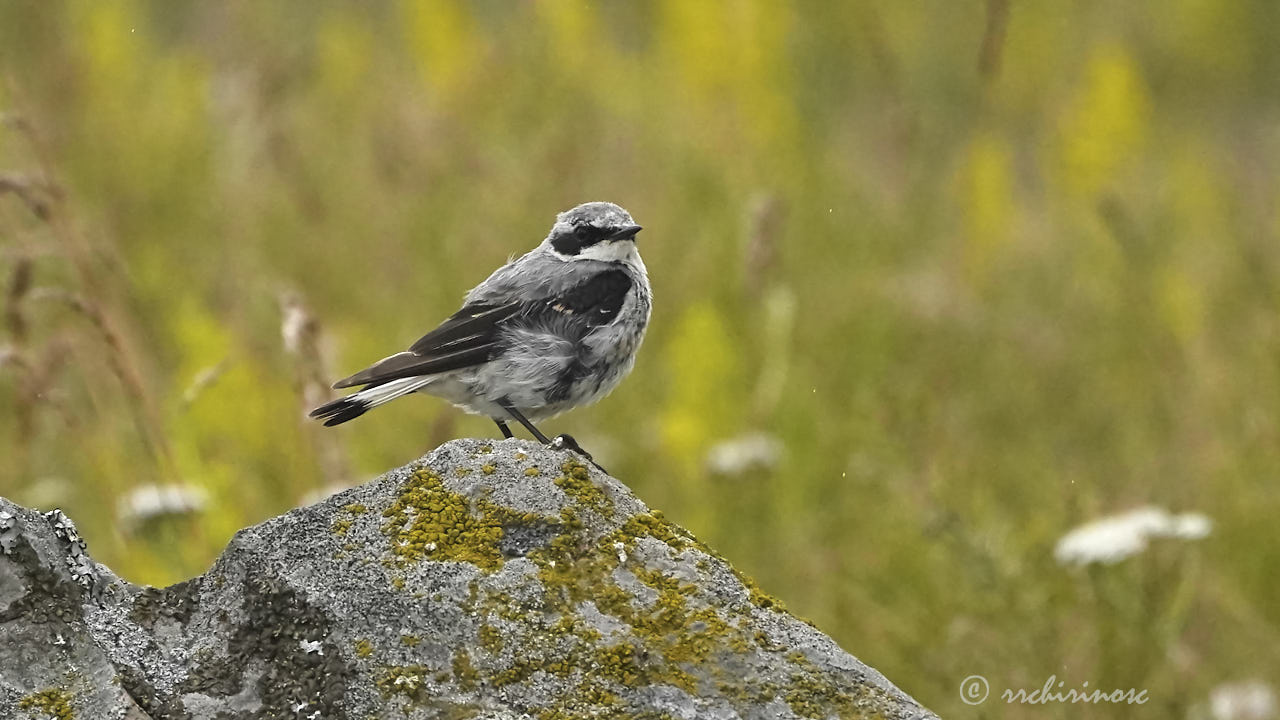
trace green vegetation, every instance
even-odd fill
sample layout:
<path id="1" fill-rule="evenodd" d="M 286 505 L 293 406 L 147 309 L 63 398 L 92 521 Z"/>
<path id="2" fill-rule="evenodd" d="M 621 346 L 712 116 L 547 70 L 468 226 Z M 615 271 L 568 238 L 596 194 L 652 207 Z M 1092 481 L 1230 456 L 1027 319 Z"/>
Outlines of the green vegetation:
<path id="1" fill-rule="evenodd" d="M 0 3 L 0 401 L 0 495 L 72 515 L 97 558 L 134 581 L 167 584 L 202 572 L 237 529 L 410 460 L 452 436 L 496 437 L 494 425 L 430 399 L 405 398 L 337 430 L 304 420 L 330 381 L 412 342 L 504 258 L 532 247 L 558 211 L 593 198 L 620 202 L 646 227 L 639 240 L 655 286 L 654 321 L 634 373 L 605 403 L 549 421 L 548 433 L 571 432 L 640 497 L 713 547 L 763 587 L 943 716 L 974 717 L 958 696 L 961 679 L 979 673 L 992 683 L 984 717 L 1079 717 L 1079 707 L 1003 705 L 1000 689 L 1039 687 L 1053 673 L 1071 686 L 1147 688 L 1149 705 L 1089 708 L 1091 715 L 1185 717 L 1222 681 L 1280 677 L 1280 536 L 1271 526 L 1280 509 L 1280 50 L 1280 6 L 1270 0 L 1095 2 L 534 2 L 196 4 L 124 0 Z M 1211 516 L 1214 534 L 1196 544 L 1167 540 L 1115 566 L 1068 570 L 1053 562 L 1053 543 L 1077 523 L 1146 503 Z M 421 472 L 405 490 L 405 516 L 380 519 L 409 555 L 497 564 L 501 526 Z M 705 457 L 714 444 L 755 431 L 777 436 L 785 454 L 735 473 L 709 471 Z M 141 487 L 173 483 L 207 493 L 165 513 L 126 500 Z M 411 667 L 386 679 L 404 691 L 422 673 Z M 333 531 L 374 520 L 349 507 Z M 574 496 L 587 508 L 608 513 L 610 498 Z M 557 483 L 570 495 L 585 489 L 568 470 Z M 700 640 L 671 650 L 698 656 Z"/>

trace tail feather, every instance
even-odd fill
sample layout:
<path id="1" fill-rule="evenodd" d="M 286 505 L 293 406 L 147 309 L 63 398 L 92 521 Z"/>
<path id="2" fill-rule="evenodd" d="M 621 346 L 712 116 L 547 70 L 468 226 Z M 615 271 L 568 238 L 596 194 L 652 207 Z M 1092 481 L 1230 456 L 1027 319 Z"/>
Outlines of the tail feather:
<path id="1" fill-rule="evenodd" d="M 344 398 L 340 398 L 320 406 L 310 412 L 311 417 L 325 420 L 324 426 L 334 426 L 356 418 L 373 408 L 397 398 L 415 391 L 431 382 L 432 378 L 412 377 L 392 381 L 366 388 Z"/>
<path id="2" fill-rule="evenodd" d="M 311 417 L 325 420 L 324 425 L 330 427 L 346 422 L 362 415 L 373 406 L 369 403 L 356 399 L 352 396 L 335 400 L 318 407 L 310 412 Z"/>

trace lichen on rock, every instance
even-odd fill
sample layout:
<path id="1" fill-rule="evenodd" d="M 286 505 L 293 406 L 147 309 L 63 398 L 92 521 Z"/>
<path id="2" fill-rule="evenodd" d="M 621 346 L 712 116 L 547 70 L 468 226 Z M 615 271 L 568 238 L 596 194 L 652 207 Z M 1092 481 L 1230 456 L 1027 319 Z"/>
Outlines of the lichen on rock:
<path id="1" fill-rule="evenodd" d="M 422 460 L 351 490 L 240 532 L 208 574 L 167 589 L 139 588 L 117 582 L 104 607 L 75 603 L 84 618 L 84 634 L 109 662 L 130 700 L 154 718 L 308 717 L 341 718 L 531 717 L 546 720 L 566 718 L 787 718 L 932 717 L 927 711 L 809 625 L 791 616 L 691 534 L 646 507 L 621 484 L 568 455 L 517 439 L 485 444 L 464 440 L 446 444 Z M 64 689 L 54 681 L 7 696 L 0 682 L 0 716 L 32 693 Z"/>

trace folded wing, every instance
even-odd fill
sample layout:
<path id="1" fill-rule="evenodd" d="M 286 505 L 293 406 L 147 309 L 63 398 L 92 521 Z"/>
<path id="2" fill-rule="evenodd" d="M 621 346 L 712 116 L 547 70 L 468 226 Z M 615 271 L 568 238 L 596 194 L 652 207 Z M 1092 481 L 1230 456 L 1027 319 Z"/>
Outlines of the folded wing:
<path id="1" fill-rule="evenodd" d="M 395 354 L 333 385 L 334 389 L 355 386 L 373 386 L 404 378 L 436 374 L 480 364 L 492 359 L 502 347 L 504 328 L 512 326 L 543 328 L 576 341 L 593 328 L 612 322 L 618 314 L 632 285 L 629 275 L 620 270 L 610 270 L 592 275 L 555 297 L 504 303 L 473 303 L 465 306 L 438 327 L 415 342 L 407 351 Z"/>
<path id="2" fill-rule="evenodd" d="M 334 383 L 334 388 L 379 384 L 403 378 L 446 372 L 486 362 L 498 348 L 500 324 L 520 311 L 523 303 L 514 302 L 500 305 L 466 305 L 438 327 L 415 342 L 408 351 L 395 354 L 353 375 Z"/>

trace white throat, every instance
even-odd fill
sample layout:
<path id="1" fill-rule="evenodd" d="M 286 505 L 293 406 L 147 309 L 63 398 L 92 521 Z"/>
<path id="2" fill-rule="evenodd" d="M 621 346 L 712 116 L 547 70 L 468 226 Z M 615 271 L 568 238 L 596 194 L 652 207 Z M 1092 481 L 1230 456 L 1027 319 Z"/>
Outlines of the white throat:
<path id="1" fill-rule="evenodd" d="M 582 249 L 577 255 L 571 256 L 560 255 L 567 260 L 587 259 L 607 262 L 628 262 L 634 264 L 638 259 L 638 252 L 635 241 L 629 240 L 614 240 L 612 241 L 603 241 Z"/>

